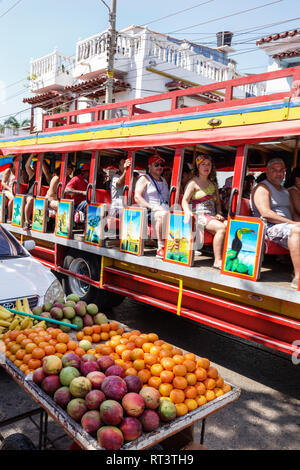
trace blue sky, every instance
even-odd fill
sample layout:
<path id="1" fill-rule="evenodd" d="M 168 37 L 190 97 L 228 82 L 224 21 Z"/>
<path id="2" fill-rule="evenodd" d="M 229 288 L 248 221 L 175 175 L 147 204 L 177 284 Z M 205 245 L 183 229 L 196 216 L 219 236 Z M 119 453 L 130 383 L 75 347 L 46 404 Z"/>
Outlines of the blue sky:
<path id="1" fill-rule="evenodd" d="M 300 16 L 300 0 L 253 0 L 247 3 L 236 0 L 185 0 L 152 0 L 151 2 L 143 0 L 117 0 L 117 30 L 133 24 L 140 25 L 148 25 L 150 29 L 176 37 L 189 40 L 216 47 L 216 32 L 229 29 L 235 33 L 232 46 L 237 50 L 231 57 L 238 62 L 238 69 L 243 73 L 257 73 L 267 71 L 267 56 L 255 46 L 256 40 L 268 35 L 300 27 L 300 20 L 286 21 Z M 61 53 L 74 56 L 77 39 L 83 39 L 105 30 L 108 24 L 108 10 L 101 0 L 88 0 L 84 2 L 76 0 L 0 0 L 0 39 L 1 43 L 0 58 L 0 122 L 4 121 L 8 115 L 22 112 L 15 117 L 21 120 L 29 116 L 28 105 L 22 102 L 23 98 L 31 95 L 28 91 L 26 78 L 29 74 L 31 57 L 35 59 L 51 53 L 57 47 Z M 253 10 L 242 13 L 234 14 L 246 10 Z M 110 6 L 110 0 L 105 1 Z"/>

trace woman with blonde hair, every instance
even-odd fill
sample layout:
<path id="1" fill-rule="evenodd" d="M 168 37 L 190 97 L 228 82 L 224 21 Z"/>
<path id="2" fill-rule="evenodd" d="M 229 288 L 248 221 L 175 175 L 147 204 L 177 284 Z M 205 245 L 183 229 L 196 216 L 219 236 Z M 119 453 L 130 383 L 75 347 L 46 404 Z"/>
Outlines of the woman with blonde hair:
<path id="1" fill-rule="evenodd" d="M 196 228 L 205 229 L 214 235 L 213 245 L 214 259 L 213 267 L 220 269 L 222 260 L 222 251 L 226 228 L 226 222 L 221 211 L 221 204 L 218 187 L 216 182 L 212 159 L 209 155 L 203 155 L 201 154 L 196 157 L 196 165 L 198 172 L 198 176 L 194 176 L 186 186 L 182 202 L 182 206 L 185 214 L 185 223 L 187 223 L 194 212 L 196 215 Z"/>

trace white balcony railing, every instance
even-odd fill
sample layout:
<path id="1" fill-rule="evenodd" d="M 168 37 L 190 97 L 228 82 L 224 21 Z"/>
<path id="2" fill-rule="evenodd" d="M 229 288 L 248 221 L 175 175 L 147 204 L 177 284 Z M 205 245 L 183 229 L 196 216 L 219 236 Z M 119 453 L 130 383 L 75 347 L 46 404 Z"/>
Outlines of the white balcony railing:
<path id="1" fill-rule="evenodd" d="M 32 91 L 37 91 L 37 89 L 48 87 L 54 84 L 58 84 L 63 86 L 72 79 L 75 62 L 75 58 L 61 54 L 57 49 L 54 52 L 39 59 L 31 60 L 30 67 L 30 78 Z"/>

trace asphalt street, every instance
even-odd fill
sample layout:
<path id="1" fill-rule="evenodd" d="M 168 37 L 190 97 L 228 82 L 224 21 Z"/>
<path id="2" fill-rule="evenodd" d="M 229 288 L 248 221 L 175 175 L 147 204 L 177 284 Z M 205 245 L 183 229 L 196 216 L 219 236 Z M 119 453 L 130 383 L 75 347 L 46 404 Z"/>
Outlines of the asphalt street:
<path id="1" fill-rule="evenodd" d="M 139 329 L 143 332 L 155 332 L 163 339 L 179 347 L 210 359 L 224 379 L 241 389 L 241 394 L 238 400 L 208 417 L 206 423 L 204 444 L 211 450 L 298 450 L 300 446 L 299 442 L 300 422 L 300 367 L 293 364 L 290 357 L 273 352 L 260 346 L 224 335 L 195 323 L 167 312 L 126 298 L 123 303 L 111 312 L 106 312 L 111 319 L 116 319 L 134 329 Z M 0 369 L 0 421 L 37 407 L 31 399 L 4 371 Z M 14 432 L 24 432 L 37 442 L 38 434 L 35 426 L 28 418 L 0 430 L 4 437 Z M 48 430 L 49 437 L 54 440 L 56 448 L 64 449 L 69 447 L 71 441 L 55 423 L 50 420 Z M 199 439 L 199 426 L 195 436 Z"/>

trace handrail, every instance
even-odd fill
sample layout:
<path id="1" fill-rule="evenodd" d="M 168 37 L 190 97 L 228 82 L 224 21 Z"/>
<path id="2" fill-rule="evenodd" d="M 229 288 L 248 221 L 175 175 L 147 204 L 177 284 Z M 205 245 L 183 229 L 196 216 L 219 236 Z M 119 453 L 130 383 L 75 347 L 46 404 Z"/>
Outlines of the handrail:
<path id="1" fill-rule="evenodd" d="M 228 213 L 231 219 L 235 217 L 235 211 L 234 213 L 232 209 L 233 203 L 233 199 L 235 195 L 239 192 L 237 188 L 232 188 L 229 201 L 228 209 Z"/>
<path id="2" fill-rule="evenodd" d="M 159 94 L 133 100 L 106 104 L 100 106 L 50 115 L 43 116 L 43 131 L 49 130 L 48 123 L 58 119 L 67 118 L 66 125 L 59 128 L 67 127 L 71 121 L 71 116 L 78 116 L 84 114 L 88 114 L 95 113 L 95 120 L 99 121 L 100 113 L 107 110 L 112 110 L 121 108 L 126 109 L 127 113 L 126 119 L 131 119 L 135 113 L 136 105 L 151 103 L 166 100 L 171 101 L 170 111 L 179 110 L 177 102 L 179 97 L 194 95 L 200 93 L 211 92 L 225 89 L 225 94 L 224 101 L 227 105 L 230 102 L 234 103 L 236 100 L 233 99 L 233 89 L 240 86 L 277 79 L 285 77 L 292 77 L 293 81 L 300 80 L 300 66 L 245 77 L 241 77 L 230 80 L 192 87 L 187 89 Z M 292 93 L 290 90 L 289 92 L 279 93 L 275 94 L 289 97 Z M 144 115 L 140 113 L 135 118 L 143 119 Z M 115 122 L 125 119 L 119 117 L 112 120 Z M 252 97 L 243 99 L 241 100 L 251 100 Z M 271 95 L 264 95 L 263 99 Z M 72 124 L 73 127 L 81 124 Z M 147 115 L 152 114 L 147 112 Z"/>

